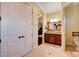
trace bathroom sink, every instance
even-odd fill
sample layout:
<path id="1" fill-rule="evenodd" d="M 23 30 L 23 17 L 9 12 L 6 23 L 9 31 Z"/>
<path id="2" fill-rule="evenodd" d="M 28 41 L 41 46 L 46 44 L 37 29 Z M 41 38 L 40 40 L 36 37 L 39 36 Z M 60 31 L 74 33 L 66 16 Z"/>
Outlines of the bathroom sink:
<path id="1" fill-rule="evenodd" d="M 57 31 L 47 31 L 44 33 L 53 34 L 61 34 L 61 32 Z"/>

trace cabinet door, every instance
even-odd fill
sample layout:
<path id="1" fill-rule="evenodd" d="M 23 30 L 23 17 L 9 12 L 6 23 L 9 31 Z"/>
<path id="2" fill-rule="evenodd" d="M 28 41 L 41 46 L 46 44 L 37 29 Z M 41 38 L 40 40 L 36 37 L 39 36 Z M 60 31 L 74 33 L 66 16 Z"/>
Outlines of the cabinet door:
<path id="1" fill-rule="evenodd" d="M 48 38 L 48 34 L 45 34 L 45 39 L 44 39 L 46 43 L 50 42 L 48 41 L 49 39 Z"/>
<path id="2" fill-rule="evenodd" d="M 56 34 L 56 44 L 61 45 L 61 35 L 60 34 Z"/>
<path id="3" fill-rule="evenodd" d="M 55 35 L 51 34 L 49 34 L 49 43 L 55 43 Z"/>

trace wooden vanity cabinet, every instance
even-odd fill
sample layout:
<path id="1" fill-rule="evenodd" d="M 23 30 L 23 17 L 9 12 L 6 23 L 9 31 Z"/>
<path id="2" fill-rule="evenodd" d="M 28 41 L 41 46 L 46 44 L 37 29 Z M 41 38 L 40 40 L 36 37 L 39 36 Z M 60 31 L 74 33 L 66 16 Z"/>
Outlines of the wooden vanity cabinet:
<path id="1" fill-rule="evenodd" d="M 51 34 L 45 33 L 45 39 L 44 39 L 46 43 L 50 43 L 54 44 L 61 45 L 61 34 Z"/>

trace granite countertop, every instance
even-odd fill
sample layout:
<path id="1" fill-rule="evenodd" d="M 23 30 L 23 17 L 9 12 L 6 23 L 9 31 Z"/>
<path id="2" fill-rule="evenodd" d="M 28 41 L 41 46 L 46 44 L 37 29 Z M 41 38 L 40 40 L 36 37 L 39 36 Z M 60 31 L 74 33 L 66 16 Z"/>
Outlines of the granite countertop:
<path id="1" fill-rule="evenodd" d="M 63 34 L 59 31 L 47 31 L 44 33 L 51 34 Z"/>

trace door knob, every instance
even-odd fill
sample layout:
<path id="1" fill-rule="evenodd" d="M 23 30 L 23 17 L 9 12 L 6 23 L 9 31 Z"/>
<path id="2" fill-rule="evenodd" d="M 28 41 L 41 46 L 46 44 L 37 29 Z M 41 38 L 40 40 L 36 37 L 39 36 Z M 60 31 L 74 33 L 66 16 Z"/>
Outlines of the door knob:
<path id="1" fill-rule="evenodd" d="M 20 38 L 21 38 L 21 36 L 17 37 Z"/>
<path id="2" fill-rule="evenodd" d="M 22 36 L 23 39 L 25 36 Z"/>
<path id="3" fill-rule="evenodd" d="M 0 17 L 0 22 L 1 20 L 1 15 Z"/>
<path id="4" fill-rule="evenodd" d="M 1 40 L 0 38 L 0 42 L 1 44 Z"/>

